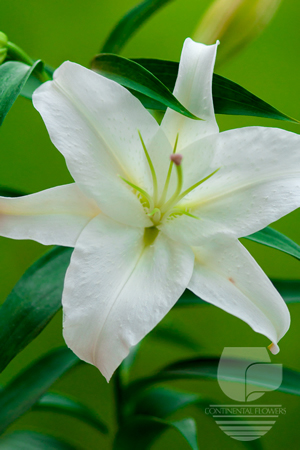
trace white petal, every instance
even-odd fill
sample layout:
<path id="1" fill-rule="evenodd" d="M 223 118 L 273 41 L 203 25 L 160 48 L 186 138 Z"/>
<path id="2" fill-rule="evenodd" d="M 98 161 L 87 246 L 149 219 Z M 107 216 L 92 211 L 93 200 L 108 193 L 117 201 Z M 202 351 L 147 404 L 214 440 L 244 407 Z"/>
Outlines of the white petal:
<path id="1" fill-rule="evenodd" d="M 52 142 L 65 157 L 69 169 L 76 182 L 85 193 L 95 199 L 104 213 L 123 223 L 145 226 L 150 224 L 139 201 L 126 183 L 118 177 L 121 176 L 129 181 L 142 187 L 150 176 L 149 168 L 142 147 L 138 132 L 140 131 L 146 146 L 158 130 L 158 125 L 154 119 L 135 97 L 120 85 L 74 63 L 66 62 L 54 73 L 54 81 L 45 83 L 35 91 L 33 98 L 34 105 L 41 114 L 49 132 Z"/>
<path id="2" fill-rule="evenodd" d="M 113 372 L 127 355 L 131 346 L 135 345 L 163 318 L 184 291 L 192 275 L 194 256 L 191 249 L 176 243 L 159 234 L 152 245 L 145 246 L 142 229 L 123 226 L 109 219 L 96 217 L 86 228 L 78 240 L 66 276 L 63 297 L 64 319 L 64 337 L 68 346 L 82 359 L 97 366 L 104 376 L 109 380 Z"/>
<path id="3" fill-rule="evenodd" d="M 195 266 L 193 275 L 188 288 L 204 300 L 228 312 L 241 319 L 251 326 L 253 330 L 266 336 L 277 346 L 277 343 L 288 330 L 290 323 L 290 316 L 287 306 L 270 281 L 245 248 L 235 239 L 222 235 L 207 242 L 206 246 L 195 248 Z"/>
<path id="4" fill-rule="evenodd" d="M 179 133 L 178 152 L 186 146 L 206 136 L 213 134 L 218 133 L 218 127 L 215 119 L 212 92 L 212 79 L 217 47 L 218 44 L 207 46 L 203 44 L 197 43 L 188 38 L 185 41 L 181 56 L 178 75 L 173 94 L 190 112 L 204 120 L 196 120 L 190 119 L 170 109 L 167 110 L 161 125 L 173 146 L 177 133 Z"/>
<path id="5" fill-rule="evenodd" d="M 30 195 L 22 197 L 14 198 L 0 197 L 0 235 L 15 239 L 31 239 L 39 242 L 45 245 L 53 245 L 74 246 L 79 234 L 92 218 L 98 215 L 100 211 L 95 201 L 90 199 L 83 194 L 75 184 L 70 184 L 53 188 Z"/>
<path id="6" fill-rule="evenodd" d="M 218 172 L 187 196 L 181 203 L 188 208 L 192 208 L 191 212 L 204 220 L 208 220 L 220 225 L 221 230 L 226 228 L 239 237 L 253 233 L 264 227 L 300 206 L 300 135 L 278 129 L 255 127 L 244 128 L 232 130 L 204 139 L 201 145 L 214 154 L 214 158 L 208 171 L 220 168 Z"/>
<path id="7" fill-rule="evenodd" d="M 204 243 L 214 235 L 220 232 L 220 226 L 211 221 L 203 219 L 197 219 L 186 215 L 182 215 L 174 218 L 165 220 L 159 227 L 162 233 L 163 233 L 171 239 L 182 244 L 192 246 L 199 246 Z"/>

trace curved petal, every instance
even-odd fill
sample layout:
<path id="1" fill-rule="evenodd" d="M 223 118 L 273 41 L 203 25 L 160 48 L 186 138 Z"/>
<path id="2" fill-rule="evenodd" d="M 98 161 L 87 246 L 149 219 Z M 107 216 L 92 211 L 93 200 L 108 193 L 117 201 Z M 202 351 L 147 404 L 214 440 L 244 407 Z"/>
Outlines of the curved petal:
<path id="1" fill-rule="evenodd" d="M 0 235 L 15 239 L 31 239 L 39 242 L 45 245 L 60 245 L 73 247 L 80 233 L 92 218 L 98 215 L 100 211 L 95 201 L 90 199 L 83 194 L 75 184 L 70 184 L 52 188 L 44 191 L 22 197 L 14 198 L 0 197 Z"/>
<path id="2" fill-rule="evenodd" d="M 203 245 L 206 241 L 216 234 L 220 233 L 220 226 L 209 220 L 204 219 L 199 219 L 189 216 L 185 215 L 178 216 L 174 218 L 170 218 L 164 221 L 162 225 L 159 226 L 159 228 L 163 234 L 164 234 L 169 238 L 177 242 L 190 246 L 199 246 Z"/>
<path id="3" fill-rule="evenodd" d="M 204 44 L 196 43 L 189 38 L 185 40 L 181 56 L 178 75 L 173 94 L 185 107 L 195 115 L 204 120 L 196 120 L 190 119 L 170 109 L 167 110 L 161 125 L 173 146 L 178 132 L 179 133 L 178 152 L 186 146 L 206 136 L 218 133 L 219 130 L 215 119 L 212 92 L 212 82 L 213 72 L 217 48 L 218 43 L 214 45 L 205 46 Z"/>
<path id="4" fill-rule="evenodd" d="M 120 176 L 143 188 L 150 178 L 149 169 L 138 132 L 139 129 L 146 146 L 158 130 L 158 125 L 155 120 L 134 96 L 121 86 L 79 65 L 67 61 L 55 71 L 54 81 L 45 83 L 34 92 L 33 99 L 34 105 L 43 118 L 53 143 L 64 156 L 71 174 L 83 192 L 95 199 L 103 212 L 118 221 L 126 224 L 146 226 L 150 224 L 139 201 L 125 182 L 121 180 Z"/>
<path id="5" fill-rule="evenodd" d="M 181 201 L 181 206 L 190 209 L 192 213 L 204 220 L 208 220 L 220 225 L 220 230 L 226 228 L 232 232 L 238 237 L 246 236 L 259 230 L 300 206 L 300 135 L 278 129 L 255 127 L 250 127 L 227 131 L 203 140 L 202 145 L 215 155 L 209 170 L 221 169 Z"/>
<path id="6" fill-rule="evenodd" d="M 64 337 L 68 346 L 82 359 L 97 366 L 108 381 L 112 374 L 129 352 L 130 347 L 135 345 L 162 319 L 176 302 L 186 287 L 192 275 L 194 256 L 191 249 L 169 240 L 160 233 L 152 243 L 149 234 L 145 240 L 142 230 L 138 228 L 125 227 L 107 218 L 99 216 L 90 222 L 77 241 L 66 276 L 63 297 L 64 319 Z"/>
<path id="7" fill-rule="evenodd" d="M 195 248 L 195 265 L 194 272 L 188 287 L 194 293 L 206 301 L 228 312 L 241 319 L 251 326 L 253 330 L 268 337 L 273 343 L 272 349 L 274 353 L 279 350 L 277 343 L 288 330 L 290 323 L 290 316 L 287 306 L 270 281 L 245 248 L 234 238 L 222 234 L 207 242 L 205 246 Z"/>

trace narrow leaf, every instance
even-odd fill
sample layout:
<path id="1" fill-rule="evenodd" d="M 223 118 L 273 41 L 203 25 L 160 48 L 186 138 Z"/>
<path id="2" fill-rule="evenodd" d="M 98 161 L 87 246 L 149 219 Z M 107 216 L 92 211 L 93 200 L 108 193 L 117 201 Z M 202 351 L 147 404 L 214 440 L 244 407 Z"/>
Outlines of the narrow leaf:
<path id="1" fill-rule="evenodd" d="M 276 109 L 236 83 L 214 73 L 213 78 L 213 87 L 212 85 L 214 108 L 216 114 L 238 115 L 255 116 L 298 123 L 300 122 L 282 113 Z M 134 61 L 141 65 L 154 75 L 172 92 L 174 88 L 178 71 L 178 63 L 176 62 L 152 59 L 135 59 Z M 153 98 L 147 106 L 147 98 L 140 98 L 144 106 L 152 109 L 165 110 L 165 106 L 160 103 L 153 104 Z"/>
<path id="2" fill-rule="evenodd" d="M 14 61 L 8 61 L 0 66 L 0 81 L 1 79 L 0 88 L 0 126 L 15 101 L 19 95 L 26 82 L 31 74 L 35 71 L 39 71 L 43 68 L 43 64 L 41 61 L 37 61 L 33 66 L 29 66 L 20 62 Z"/>
<path id="3" fill-rule="evenodd" d="M 58 348 L 37 360 L 22 372 L 17 375 L 10 383 L 1 390 L 0 395 L 0 434 L 13 422 L 31 408 L 42 395 L 49 389 L 51 385 L 65 373 L 79 363 L 80 361 L 68 348 Z"/>
<path id="4" fill-rule="evenodd" d="M 213 403 L 203 399 L 200 395 L 175 390 L 163 387 L 153 387 L 142 392 L 135 404 L 133 413 L 137 415 L 148 415 L 161 418 L 165 418 L 185 407 L 197 404 L 198 402 L 202 402 L 203 405 L 208 406 Z"/>
<path id="5" fill-rule="evenodd" d="M 41 258 L 29 268 L 18 282 L 0 309 L 0 371 L 2 371 L 12 359 L 42 331 L 54 315 L 61 308 L 61 298 L 63 287 L 64 276 L 69 263 L 70 257 L 73 249 L 58 247 L 49 252 Z"/>
<path id="6" fill-rule="evenodd" d="M 99 430 L 101 432 L 106 434 L 108 433 L 108 429 L 106 425 L 101 419 L 96 412 L 91 409 L 77 400 L 71 398 L 57 393 L 49 392 L 45 394 L 33 405 L 33 410 L 38 411 L 48 411 L 65 414 L 71 416 L 80 420 Z"/>
<path id="7" fill-rule="evenodd" d="M 176 347 L 180 346 L 186 349 L 198 352 L 201 347 L 200 344 L 196 341 L 188 334 L 184 332 L 177 327 L 172 323 L 168 323 L 166 324 L 160 324 L 152 330 L 149 336 L 150 340 L 152 338 L 159 341 L 161 343 L 165 341 L 168 344 L 172 344 L 176 346 Z"/>
<path id="8" fill-rule="evenodd" d="M 170 91 L 159 79 L 146 69 L 144 67 L 133 61 L 117 55 L 109 54 L 100 54 L 94 58 L 91 64 L 94 71 L 122 85 L 127 88 L 137 91 L 155 100 L 192 119 L 199 119 L 187 110 L 173 95 Z"/>
<path id="9" fill-rule="evenodd" d="M 245 238 L 272 248 L 279 250 L 292 256 L 299 260 L 300 260 L 300 245 L 296 244 L 294 241 L 287 237 L 283 234 L 267 226 L 266 228 L 246 237 Z"/>
<path id="10" fill-rule="evenodd" d="M 42 81 L 36 77 L 32 73 L 23 87 L 23 88 L 20 95 L 28 99 L 32 99 L 33 92 L 42 84 Z M 53 77 L 54 69 L 51 67 L 45 64 L 44 69 L 45 73 L 47 74 L 50 79 L 54 78 Z"/>
<path id="11" fill-rule="evenodd" d="M 11 434 L 7 435 L 1 439 L 0 444 L 0 449 L 3 450 L 69 450 L 79 450 L 79 448 L 73 446 L 65 441 L 61 440 L 49 435 L 47 435 L 32 431 L 16 431 Z"/>
<path id="12" fill-rule="evenodd" d="M 161 418 L 165 418 L 188 406 L 195 406 L 203 412 L 205 413 L 205 409 L 216 403 L 214 400 L 207 398 L 203 398 L 201 395 L 192 393 L 184 392 L 164 387 L 152 387 L 142 391 L 134 404 L 134 407 L 132 413 L 136 415 L 148 415 Z M 253 441 L 251 442 L 241 442 L 245 447 L 254 450 L 261 450 L 261 446 L 258 441 Z"/>
<path id="13" fill-rule="evenodd" d="M 219 357 L 206 357 L 204 358 L 190 359 L 177 362 L 166 367 L 157 374 L 151 377 L 142 379 L 131 383 L 127 389 L 127 394 L 128 398 L 135 395 L 137 396 L 140 390 L 155 384 L 162 382 L 183 379 L 217 379 L 217 373 L 219 362 Z M 287 393 L 300 396 L 300 372 L 287 368 L 283 368 L 283 377 L 281 387 L 276 386 L 276 390 Z M 227 366 L 231 371 L 227 370 L 226 375 L 223 379 L 219 372 L 219 379 L 241 383 L 245 383 L 245 373 L 244 375 L 245 360 L 233 359 L 227 359 Z M 247 382 L 256 386 L 264 387 L 268 389 L 274 388 L 272 380 L 267 372 L 263 372 L 256 375 L 255 379 L 248 376 Z M 248 361 L 250 365 L 254 361 Z"/>
<path id="14" fill-rule="evenodd" d="M 197 296 L 191 291 L 187 289 L 186 289 L 182 295 L 178 300 L 174 306 L 175 307 L 189 306 L 202 305 L 210 305 L 199 297 Z"/>
<path id="15" fill-rule="evenodd" d="M 127 421 L 126 421 L 117 434 L 114 444 L 113 450 L 130 450 L 135 449 L 144 450 L 152 448 L 152 444 L 159 438 L 161 434 L 168 430 L 169 428 L 173 428 L 179 432 L 185 439 L 189 446 L 193 450 L 198 450 L 196 425 L 193 419 L 189 418 L 174 422 L 168 421 L 154 417 L 148 416 L 136 416 Z"/>
<path id="16" fill-rule="evenodd" d="M 277 279 L 275 280 L 271 280 L 275 287 L 279 292 L 284 299 L 286 303 L 300 303 L 300 280 L 281 280 Z"/>
<path id="17" fill-rule="evenodd" d="M 107 39 L 100 51 L 104 53 L 119 53 L 123 47 L 136 31 L 159 9 L 171 1 L 172 0 L 146 0 L 136 6 L 132 9 L 123 17 L 110 34 Z"/>
<path id="18" fill-rule="evenodd" d="M 7 197 L 17 197 L 25 195 L 25 193 L 16 189 L 10 188 L 3 186 L 0 185 L 0 196 Z"/>
<path id="19" fill-rule="evenodd" d="M 42 83 L 42 81 L 35 77 L 31 75 L 28 79 L 23 88 L 20 94 L 22 96 L 26 98 L 31 100 L 32 98 L 33 93 Z"/>

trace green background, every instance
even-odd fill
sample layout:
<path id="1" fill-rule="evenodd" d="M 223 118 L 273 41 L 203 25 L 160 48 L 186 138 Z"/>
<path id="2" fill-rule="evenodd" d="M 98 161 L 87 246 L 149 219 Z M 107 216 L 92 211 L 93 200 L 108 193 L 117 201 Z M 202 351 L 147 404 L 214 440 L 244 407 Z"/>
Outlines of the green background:
<path id="1" fill-rule="evenodd" d="M 116 22 L 136 2 L 127 0 L 96 1 L 62 0 L 26 0 L 11 0 L 1 3 L 0 29 L 6 33 L 11 41 L 17 43 L 34 58 L 41 58 L 55 68 L 67 59 L 88 66 L 91 59 L 98 51 L 108 33 Z M 234 59 L 219 68 L 218 73 L 235 81 L 287 114 L 300 119 L 300 89 L 299 28 L 300 4 L 298 0 L 285 0 L 272 23 L 260 37 Z M 19 98 L 7 117 L 0 131 L 0 184 L 30 193 L 72 181 L 63 158 L 50 142 L 43 122 L 28 100 Z M 139 31 L 123 51 L 123 56 L 160 58 L 178 61 L 184 39 L 192 34 L 202 13 L 210 2 L 206 0 L 175 0 L 162 10 Z M 267 346 L 267 339 L 255 333 L 241 321 L 212 306 L 172 310 L 164 320 L 192 334 L 201 345 L 201 354 L 219 356 L 225 346 Z M 98 370 L 91 366 L 85 365 L 71 372 L 54 385 L 54 390 L 69 393 L 97 409 L 113 430 L 115 426 L 112 382 L 108 385 Z M 41 430 L 66 438 L 85 449 L 110 449 L 111 440 L 74 419 L 47 413 L 29 412 L 10 428 Z M 0 238 L 0 302 L 4 300 L 21 275 L 47 248 L 31 241 L 16 241 Z M 300 430 L 298 424 L 300 416 L 299 398 L 275 392 L 264 395 L 263 403 L 280 404 L 288 409 L 286 416 L 280 417 L 272 430 L 260 440 L 265 449 L 299 448 Z M 0 377 L 0 384 L 4 384 L 23 367 L 49 349 L 62 345 L 61 314 L 58 314 L 40 336 L 12 361 Z M 143 343 L 134 372 L 134 377 L 148 374 L 163 365 L 176 359 L 196 355 L 176 346 L 168 346 L 151 338 L 151 333 Z M 245 243 L 269 277 L 286 278 L 299 278 L 300 272 L 299 262 L 276 251 L 249 242 Z M 192 409 L 178 413 L 177 418 L 192 415 L 197 418 L 200 449 L 236 449 L 244 447 L 223 434 L 211 419 Z M 281 342 L 281 351 L 272 361 L 300 370 L 300 305 L 291 305 L 292 326 Z M 218 120 L 221 130 L 254 125 L 277 126 L 300 134 L 300 126 L 263 119 L 244 117 L 218 116 Z M 198 382 L 174 383 L 172 385 L 210 395 L 217 400 L 226 404 L 226 399 L 215 380 Z M 300 244 L 299 228 L 300 212 L 296 211 L 273 225 Z M 188 447 L 174 432 L 169 432 L 158 442 L 155 448 L 183 449 Z"/>

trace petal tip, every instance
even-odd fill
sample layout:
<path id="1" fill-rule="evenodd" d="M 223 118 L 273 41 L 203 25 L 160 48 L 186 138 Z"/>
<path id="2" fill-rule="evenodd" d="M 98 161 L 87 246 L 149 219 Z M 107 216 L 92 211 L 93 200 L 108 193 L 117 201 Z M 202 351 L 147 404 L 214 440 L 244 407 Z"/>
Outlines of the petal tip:
<path id="1" fill-rule="evenodd" d="M 268 347 L 269 351 L 274 355 L 278 354 L 280 350 L 278 345 L 274 343 L 271 343 Z"/>

